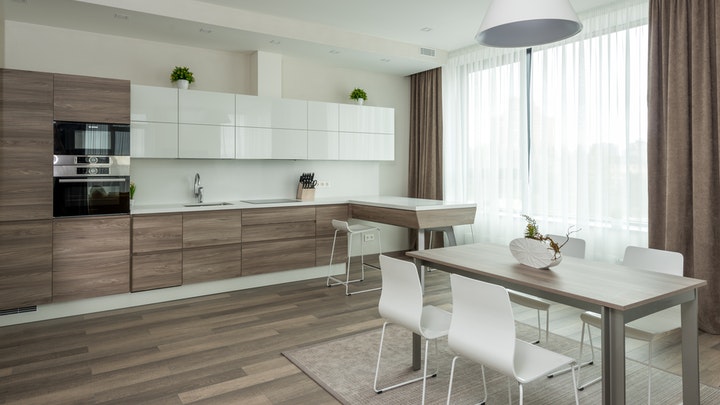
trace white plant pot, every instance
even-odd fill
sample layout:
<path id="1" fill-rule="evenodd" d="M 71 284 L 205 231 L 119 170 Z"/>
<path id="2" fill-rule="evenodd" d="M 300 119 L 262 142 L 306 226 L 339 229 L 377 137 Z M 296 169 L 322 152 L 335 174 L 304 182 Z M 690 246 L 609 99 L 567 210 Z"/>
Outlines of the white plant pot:
<path id="1" fill-rule="evenodd" d="M 529 238 L 518 238 L 511 241 L 509 245 L 510 250 L 515 259 L 522 264 L 539 269 L 546 269 L 557 265 L 562 261 L 562 257 L 559 253 L 555 258 L 555 253 L 548 243 Z"/>
<path id="2" fill-rule="evenodd" d="M 363 105 L 364 103 L 364 99 L 360 98 L 359 98 L 355 100 L 358 105 Z"/>
<path id="3" fill-rule="evenodd" d="M 189 83 L 189 81 L 188 80 L 180 79 L 176 81 L 176 84 L 179 89 L 188 89 Z"/>

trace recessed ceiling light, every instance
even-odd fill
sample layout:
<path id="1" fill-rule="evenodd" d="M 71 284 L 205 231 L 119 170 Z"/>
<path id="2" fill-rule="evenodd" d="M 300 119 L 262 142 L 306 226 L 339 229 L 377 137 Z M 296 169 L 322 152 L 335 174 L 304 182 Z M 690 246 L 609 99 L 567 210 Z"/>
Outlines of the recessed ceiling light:
<path id="1" fill-rule="evenodd" d="M 383 58 L 379 60 L 382 62 L 386 62 L 385 63 L 392 61 L 391 60 L 387 58 Z"/>
<path id="2" fill-rule="evenodd" d="M 420 29 L 420 31 L 427 32 L 433 31 L 431 27 L 424 27 Z"/>
<path id="3" fill-rule="evenodd" d="M 329 53 L 332 54 L 340 54 L 340 51 L 336 50 L 330 50 Z"/>
<path id="4" fill-rule="evenodd" d="M 127 15 L 116 13 L 115 12 L 114 17 L 115 19 L 128 20 L 129 18 L 129 16 Z"/>
<path id="5" fill-rule="evenodd" d="M 210 29 L 200 28 L 199 31 L 201 33 L 208 34 L 212 32 L 212 30 Z"/>
<path id="6" fill-rule="evenodd" d="M 271 44 L 278 45 L 282 43 L 278 40 L 274 40 L 275 39 L 269 41 Z"/>

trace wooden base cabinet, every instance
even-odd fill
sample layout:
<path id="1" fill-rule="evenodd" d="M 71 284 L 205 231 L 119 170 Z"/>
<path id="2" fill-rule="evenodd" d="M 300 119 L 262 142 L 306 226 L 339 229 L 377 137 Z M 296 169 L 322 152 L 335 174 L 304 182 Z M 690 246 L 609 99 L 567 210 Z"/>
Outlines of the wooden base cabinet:
<path id="1" fill-rule="evenodd" d="M 306 268 L 315 266 L 315 207 L 298 207 L 296 208 L 270 208 L 243 210 L 243 220 L 242 269 L 243 275 L 259 274 L 294 269 Z"/>
<path id="2" fill-rule="evenodd" d="M 86 217 L 55 219 L 53 227 L 53 302 L 66 301 L 115 294 L 128 293 L 130 289 L 130 216 L 113 216 L 111 217 Z"/>
<path id="3" fill-rule="evenodd" d="M 52 300 L 52 220 L 0 222 L 0 309 L 16 308 L 48 303 Z"/>
<path id="4" fill-rule="evenodd" d="M 317 206 L 316 211 L 316 266 L 330 265 L 330 258 L 333 247 L 333 239 L 335 230 L 332 224 L 332 219 L 347 221 L 349 217 L 349 206 L 346 204 L 337 205 Z M 341 231 L 338 236 L 335 246 L 335 251 L 333 257 L 333 264 L 337 263 L 341 263 L 347 260 L 348 248 L 347 235 Z"/>
<path id="5" fill-rule="evenodd" d="M 183 214 L 183 284 L 219 280 L 242 276 L 241 265 L 242 251 L 241 246 L 243 230 L 241 223 L 242 217 L 241 210 L 220 210 L 216 211 L 187 212 Z"/>
<path id="6" fill-rule="evenodd" d="M 131 291 L 135 292 L 167 287 L 178 286 L 182 284 L 182 214 L 175 214 L 159 215 L 134 215 L 132 221 L 132 258 Z"/>

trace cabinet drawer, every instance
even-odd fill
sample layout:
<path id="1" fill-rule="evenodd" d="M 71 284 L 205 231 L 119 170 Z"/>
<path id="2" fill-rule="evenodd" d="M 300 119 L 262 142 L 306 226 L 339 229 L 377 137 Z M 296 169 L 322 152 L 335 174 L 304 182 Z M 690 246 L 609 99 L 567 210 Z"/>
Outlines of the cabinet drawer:
<path id="1" fill-rule="evenodd" d="M 242 254 L 243 258 L 242 267 L 243 276 L 273 272 L 311 267 L 315 267 L 315 243 L 314 239 L 298 239 L 300 240 L 247 243 L 242 244 Z"/>
<path id="2" fill-rule="evenodd" d="M 193 249 L 185 249 L 183 252 L 183 284 L 185 284 L 240 277 L 242 274 L 242 263 L 241 265 L 242 251 L 240 245 L 225 245 L 227 246 L 205 247 Z"/>
<path id="3" fill-rule="evenodd" d="M 176 251 L 174 252 L 156 253 L 137 256 L 134 256 L 132 260 L 132 270 L 131 291 L 135 292 L 159 288 L 178 286 L 182 284 L 182 251 Z"/>
<path id="4" fill-rule="evenodd" d="M 316 240 L 316 266 L 327 266 L 330 262 L 330 258 L 333 247 L 333 236 L 328 237 L 318 237 Z M 339 233 L 336 241 L 334 254 L 333 257 L 333 264 L 342 263 L 347 260 L 348 248 L 347 236 L 343 233 Z"/>
<path id="5" fill-rule="evenodd" d="M 133 254 L 153 252 L 168 250 L 178 250 L 182 248 L 183 235 L 182 237 L 183 218 L 181 214 L 175 214 L 173 215 L 139 215 L 133 216 L 132 228 Z"/>
<path id="6" fill-rule="evenodd" d="M 268 208 L 243 210 L 242 219 L 243 225 L 261 225 L 279 223 L 294 222 L 315 221 L 315 207 L 294 207 L 292 208 Z"/>
<path id="7" fill-rule="evenodd" d="M 315 238 L 315 221 L 307 221 L 301 222 L 280 223 L 261 225 L 253 225 L 245 226 L 243 230 L 242 239 L 243 243 L 251 242 L 301 238 Z"/>
<path id="8" fill-rule="evenodd" d="M 51 302 L 52 292 L 52 220 L 38 221 L 0 222 L 0 309 L 15 308 Z"/>
<path id="9" fill-rule="evenodd" d="M 316 236 L 322 236 L 333 235 L 335 230 L 332 224 L 332 219 L 347 221 L 349 217 L 349 206 L 346 204 L 339 205 L 321 206 L 316 207 Z"/>
<path id="10" fill-rule="evenodd" d="M 224 210 L 222 211 L 208 211 L 183 214 L 183 248 L 206 246 L 213 246 L 240 243 L 242 232 L 241 226 L 242 214 L 242 210 Z"/>

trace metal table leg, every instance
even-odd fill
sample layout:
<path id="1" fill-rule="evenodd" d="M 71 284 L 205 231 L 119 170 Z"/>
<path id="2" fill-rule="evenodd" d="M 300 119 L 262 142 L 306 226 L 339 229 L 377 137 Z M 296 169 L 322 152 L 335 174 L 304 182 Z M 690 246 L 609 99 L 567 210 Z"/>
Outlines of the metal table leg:
<path id="1" fill-rule="evenodd" d="M 601 313 L 602 319 L 602 403 L 608 405 L 625 405 L 625 347 L 624 324 L 624 315 L 622 311 L 617 310 L 606 307 L 602 307 Z"/>

